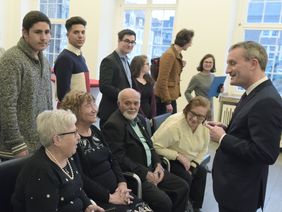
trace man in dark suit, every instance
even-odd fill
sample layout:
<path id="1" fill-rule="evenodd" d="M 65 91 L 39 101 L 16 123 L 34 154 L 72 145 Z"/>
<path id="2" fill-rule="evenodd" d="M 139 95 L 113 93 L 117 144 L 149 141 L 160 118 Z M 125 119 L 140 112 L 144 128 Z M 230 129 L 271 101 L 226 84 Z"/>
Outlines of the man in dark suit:
<path id="1" fill-rule="evenodd" d="M 135 44 L 136 36 L 135 32 L 129 29 L 124 29 L 118 33 L 118 46 L 116 50 L 112 53 L 102 60 L 100 67 L 100 77 L 99 82 L 100 90 L 102 94 L 102 98 L 99 106 L 99 110 L 98 115 L 100 119 L 100 129 L 102 127 L 110 115 L 118 108 L 117 103 L 117 98 L 118 94 L 122 89 L 132 87 L 131 74 L 129 66 L 127 54 L 128 54 L 132 51 Z"/>
<path id="2" fill-rule="evenodd" d="M 241 86 L 246 90 L 235 110 L 228 127 L 226 128 L 221 123 L 208 123 L 207 127 L 210 129 L 210 134 L 212 139 L 219 142 L 219 146 L 216 152 L 213 165 L 213 184 L 214 194 L 219 206 L 219 212 L 254 212 L 259 208 L 263 208 L 265 196 L 268 172 L 269 165 L 273 164 L 276 160 L 279 154 L 279 145 L 282 128 L 282 102 L 281 97 L 271 82 L 265 75 L 265 70 L 267 63 L 267 54 L 264 48 L 259 44 L 252 41 L 246 41 L 234 45 L 230 48 L 228 56 L 226 73 L 230 75 L 230 79 L 231 85 Z"/>
<path id="3" fill-rule="evenodd" d="M 153 147 L 151 139 L 146 130 L 144 118 L 140 115 L 138 115 L 140 104 L 140 94 L 133 89 L 128 88 L 121 91 L 118 96 L 118 109 L 113 113 L 105 124 L 102 131 L 113 153 L 119 162 L 123 171 L 128 171 L 136 173 L 141 178 L 142 184 L 142 199 L 149 204 L 152 209 L 156 212 L 184 212 L 187 204 L 189 190 L 188 185 L 184 180 L 166 171 L 162 168 L 160 159 Z"/>

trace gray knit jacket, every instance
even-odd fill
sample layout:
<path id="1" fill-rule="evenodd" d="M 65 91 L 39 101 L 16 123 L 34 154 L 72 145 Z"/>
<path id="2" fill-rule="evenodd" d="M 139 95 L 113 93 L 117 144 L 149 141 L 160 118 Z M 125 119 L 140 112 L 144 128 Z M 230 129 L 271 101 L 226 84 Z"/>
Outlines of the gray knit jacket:
<path id="1" fill-rule="evenodd" d="M 50 75 L 50 66 L 46 58 L 44 57 L 42 52 L 39 53 L 39 59 L 35 58 L 29 45 L 22 37 L 16 45 L 5 52 L 0 59 L 0 141 L 0 157 L 5 158 L 11 158 L 16 154 L 27 149 L 30 151 L 34 151 L 38 145 L 39 140 L 36 128 L 36 118 L 39 113 L 47 109 L 52 109 L 52 97 Z"/>

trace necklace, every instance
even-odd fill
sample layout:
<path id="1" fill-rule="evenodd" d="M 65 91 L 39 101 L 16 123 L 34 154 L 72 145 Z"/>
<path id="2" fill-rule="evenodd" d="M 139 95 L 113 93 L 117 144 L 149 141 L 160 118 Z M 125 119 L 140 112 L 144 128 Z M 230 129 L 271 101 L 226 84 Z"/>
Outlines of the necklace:
<path id="1" fill-rule="evenodd" d="M 67 160 L 67 165 L 69 166 L 71 174 L 63 168 L 62 169 L 60 165 L 59 164 L 59 163 L 52 153 L 46 148 L 45 147 L 46 152 L 51 158 L 51 160 L 52 158 L 54 162 L 58 165 L 65 175 L 66 175 L 72 180 L 74 179 L 74 175 L 73 170 L 70 163 L 68 159 Z"/>

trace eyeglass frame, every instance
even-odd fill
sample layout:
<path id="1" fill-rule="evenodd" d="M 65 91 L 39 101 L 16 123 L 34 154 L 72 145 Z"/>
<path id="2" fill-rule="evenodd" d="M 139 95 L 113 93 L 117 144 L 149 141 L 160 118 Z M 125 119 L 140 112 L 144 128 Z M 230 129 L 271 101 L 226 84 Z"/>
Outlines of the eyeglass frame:
<path id="1" fill-rule="evenodd" d="M 65 135 L 74 134 L 75 136 L 79 135 L 78 130 L 77 128 L 75 131 L 68 132 L 56 134 L 59 136 L 63 136 Z"/>
<path id="2" fill-rule="evenodd" d="M 134 46 L 135 44 L 136 46 L 136 41 L 135 40 L 133 41 L 128 40 L 130 39 L 126 39 L 121 41 L 124 42 L 128 44 L 129 45 L 130 44 Z"/>
<path id="3" fill-rule="evenodd" d="M 198 114 L 190 110 L 188 110 L 188 113 L 190 113 L 192 117 L 192 118 L 196 117 L 198 121 L 202 123 L 202 124 L 206 121 L 207 117 L 200 114 Z M 200 117 L 201 119 L 202 120 L 199 119 Z"/>

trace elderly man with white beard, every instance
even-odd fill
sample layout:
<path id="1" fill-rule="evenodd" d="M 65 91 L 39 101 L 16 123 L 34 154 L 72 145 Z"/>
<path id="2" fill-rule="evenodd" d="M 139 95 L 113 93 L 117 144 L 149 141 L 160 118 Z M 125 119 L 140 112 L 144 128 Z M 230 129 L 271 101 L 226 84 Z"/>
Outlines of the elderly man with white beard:
<path id="1" fill-rule="evenodd" d="M 161 164 L 160 158 L 155 151 L 151 140 L 145 126 L 145 119 L 138 113 L 140 105 L 140 94 L 135 90 L 130 88 L 126 88 L 119 93 L 118 98 L 118 108 L 109 118 L 105 124 L 102 131 L 104 136 L 117 160 L 118 160 L 123 171 L 135 172 L 140 178 L 142 182 L 142 199 L 156 212 L 170 211 L 179 212 L 185 211 L 188 199 L 189 189 L 188 184 L 180 178 L 164 170 Z"/>

